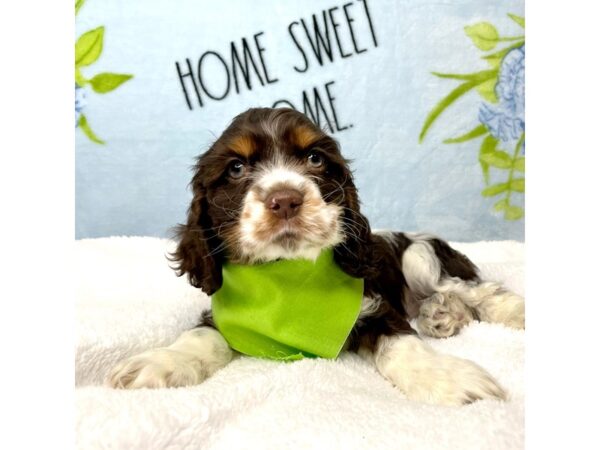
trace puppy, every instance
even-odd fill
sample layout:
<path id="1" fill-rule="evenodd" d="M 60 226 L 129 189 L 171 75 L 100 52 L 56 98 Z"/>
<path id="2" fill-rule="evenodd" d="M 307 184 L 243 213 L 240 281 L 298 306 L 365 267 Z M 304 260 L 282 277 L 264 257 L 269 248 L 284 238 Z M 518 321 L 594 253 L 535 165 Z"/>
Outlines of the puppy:
<path id="1" fill-rule="evenodd" d="M 495 283 L 481 281 L 473 263 L 442 240 L 430 235 L 393 232 L 372 232 L 368 221 L 361 213 L 352 174 L 335 141 L 294 109 L 249 109 L 237 116 L 207 152 L 198 159 L 192 181 L 193 197 L 186 223 L 178 228 L 178 246 L 172 257 L 179 275 L 187 274 L 190 283 L 211 296 L 222 284 L 222 266 L 225 261 L 242 264 L 257 264 L 281 259 L 316 258 L 323 249 L 333 249 L 335 263 L 349 276 L 364 279 L 364 292 L 359 316 L 344 346 L 371 361 L 379 372 L 410 399 L 434 404 L 459 405 L 486 398 L 505 399 L 507 394 L 489 373 L 471 361 L 438 353 L 420 339 L 408 321 L 414 317 L 422 334 L 435 337 L 449 337 L 475 319 L 498 323 L 517 328 L 524 328 L 524 300 Z M 174 387 L 200 383 L 232 360 L 234 352 L 216 328 L 210 313 L 206 311 L 198 327 L 186 332 L 168 347 L 151 350 L 123 361 L 112 372 L 108 381 L 115 388 Z"/>

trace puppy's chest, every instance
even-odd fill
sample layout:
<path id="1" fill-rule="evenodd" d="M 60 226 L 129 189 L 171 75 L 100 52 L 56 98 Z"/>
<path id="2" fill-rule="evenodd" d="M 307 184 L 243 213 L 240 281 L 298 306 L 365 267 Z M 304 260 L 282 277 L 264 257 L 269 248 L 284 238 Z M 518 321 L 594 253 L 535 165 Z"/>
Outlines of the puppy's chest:
<path id="1" fill-rule="evenodd" d="M 214 322 L 231 347 L 240 352 L 252 356 L 284 360 L 312 357 L 335 358 L 340 352 L 345 341 L 356 323 L 363 305 L 364 281 L 360 279 L 350 277 L 335 264 L 332 251 L 323 251 L 316 261 L 300 260 L 285 260 L 252 266 L 225 264 L 223 268 L 223 285 L 212 297 L 212 310 Z"/>

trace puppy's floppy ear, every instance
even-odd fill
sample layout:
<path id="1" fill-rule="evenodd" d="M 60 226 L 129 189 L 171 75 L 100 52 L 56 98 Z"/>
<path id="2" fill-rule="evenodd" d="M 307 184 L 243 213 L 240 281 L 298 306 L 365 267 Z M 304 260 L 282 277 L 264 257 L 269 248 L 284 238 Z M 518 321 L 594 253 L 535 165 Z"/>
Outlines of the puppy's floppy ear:
<path id="1" fill-rule="evenodd" d="M 360 212 L 360 206 L 356 187 L 355 187 L 349 169 L 344 184 L 344 201 L 342 205 L 344 207 L 342 219 L 344 232 L 346 237 L 344 242 L 335 247 L 334 252 L 334 258 L 338 265 L 348 274 L 357 278 L 372 278 L 378 275 L 379 270 L 379 266 L 375 249 L 372 239 L 371 230 L 369 223 L 365 216 Z"/>
<path id="2" fill-rule="evenodd" d="M 222 252 L 217 251 L 222 242 L 214 232 L 212 222 L 207 212 L 207 205 L 206 190 L 201 184 L 198 171 L 192 182 L 194 194 L 188 213 L 187 223 L 180 225 L 176 228 L 177 238 L 179 242 L 176 250 L 171 256 L 170 260 L 176 263 L 175 269 L 179 277 L 187 273 L 189 281 L 194 287 L 201 288 L 206 294 L 211 295 L 222 286 Z"/>

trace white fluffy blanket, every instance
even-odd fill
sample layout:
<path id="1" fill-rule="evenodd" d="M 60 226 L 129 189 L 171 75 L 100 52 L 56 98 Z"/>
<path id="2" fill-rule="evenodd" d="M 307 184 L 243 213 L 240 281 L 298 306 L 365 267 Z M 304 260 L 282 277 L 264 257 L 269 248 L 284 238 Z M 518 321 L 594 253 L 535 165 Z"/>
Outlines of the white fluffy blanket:
<path id="1" fill-rule="evenodd" d="M 78 448 L 144 449 L 180 448 L 225 449 L 416 449 L 521 449 L 524 445 L 524 332 L 486 323 L 472 323 L 457 336 L 444 340 L 426 339 L 435 349 L 473 360 L 491 372 L 510 393 L 511 399 L 505 403 L 488 400 L 461 407 L 432 406 L 410 401 L 379 375 L 374 368 L 354 354 L 344 354 L 336 361 L 308 359 L 292 363 L 280 363 L 241 357 L 200 385 L 188 388 L 127 391 L 111 389 L 101 385 L 110 368 L 121 359 L 152 347 L 167 345 L 176 339 L 181 332 L 196 325 L 202 310 L 209 305 L 209 298 L 170 271 L 165 255 L 173 244 L 167 240 L 145 237 L 114 237 L 76 241 L 77 268 L 76 435 Z M 511 241 L 452 244 L 475 261 L 486 278 L 503 282 L 518 293 L 523 293 L 523 244 Z"/>

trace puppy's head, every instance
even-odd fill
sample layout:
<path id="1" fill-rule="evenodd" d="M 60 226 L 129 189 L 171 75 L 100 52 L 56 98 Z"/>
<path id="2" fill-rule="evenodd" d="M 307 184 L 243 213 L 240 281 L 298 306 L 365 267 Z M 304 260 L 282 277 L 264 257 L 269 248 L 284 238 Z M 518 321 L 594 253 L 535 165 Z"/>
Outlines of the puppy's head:
<path id="1" fill-rule="evenodd" d="M 240 263 L 254 263 L 293 258 L 315 258 L 322 249 L 333 247 L 336 261 L 350 275 L 358 277 L 368 276 L 373 263 L 370 253 L 370 230 L 368 222 L 360 213 L 358 197 L 347 162 L 341 155 L 337 143 L 317 127 L 305 116 L 291 109 L 261 109 L 249 109 L 236 118 L 206 153 L 199 158 L 192 181 L 193 197 L 186 224 L 178 227 L 179 245 L 173 256 L 179 276 L 187 273 L 191 284 L 211 294 L 221 286 L 221 266 L 224 260 Z"/>

